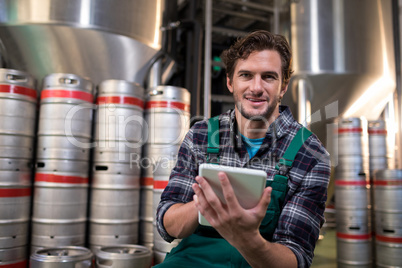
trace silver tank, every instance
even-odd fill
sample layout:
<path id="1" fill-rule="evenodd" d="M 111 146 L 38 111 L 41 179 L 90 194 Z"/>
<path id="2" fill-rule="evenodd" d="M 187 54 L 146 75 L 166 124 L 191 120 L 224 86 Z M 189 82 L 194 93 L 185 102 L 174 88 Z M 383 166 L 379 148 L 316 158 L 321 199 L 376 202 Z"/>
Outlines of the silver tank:
<path id="1" fill-rule="evenodd" d="M 126 80 L 142 84 L 149 69 L 151 60 L 161 47 L 161 34 L 160 29 L 164 7 L 164 1 L 160 0 L 112 1 L 82 0 L 27 0 L 5 1 L 1 0 L 0 5 L 0 38 L 4 46 L 1 53 L 7 66 L 11 68 L 25 70 L 39 80 L 49 73 L 72 73 L 88 78 L 98 85 L 102 80 L 110 78 Z"/>
<path id="2" fill-rule="evenodd" d="M 395 66 L 392 24 L 392 0 L 300 0 L 291 2 L 291 42 L 294 58 L 293 66 L 295 71 L 283 103 L 290 106 L 298 119 L 303 123 L 310 124 L 312 129 L 325 144 L 326 139 L 330 139 L 326 125 L 338 117 L 358 117 L 363 116 L 370 120 L 377 119 L 383 110 L 388 98 L 395 89 Z"/>

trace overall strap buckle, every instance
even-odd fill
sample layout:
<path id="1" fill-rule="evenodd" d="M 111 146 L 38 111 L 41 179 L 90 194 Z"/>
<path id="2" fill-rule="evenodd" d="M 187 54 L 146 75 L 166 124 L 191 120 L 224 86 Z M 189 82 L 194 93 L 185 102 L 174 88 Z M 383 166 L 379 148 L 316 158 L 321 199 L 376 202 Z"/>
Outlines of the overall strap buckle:
<path id="1" fill-rule="evenodd" d="M 283 158 L 282 157 L 279 161 L 279 162 L 275 167 L 276 170 L 278 170 L 278 174 L 283 176 L 287 176 L 292 166 L 293 162 L 292 160 L 287 160 Z"/>

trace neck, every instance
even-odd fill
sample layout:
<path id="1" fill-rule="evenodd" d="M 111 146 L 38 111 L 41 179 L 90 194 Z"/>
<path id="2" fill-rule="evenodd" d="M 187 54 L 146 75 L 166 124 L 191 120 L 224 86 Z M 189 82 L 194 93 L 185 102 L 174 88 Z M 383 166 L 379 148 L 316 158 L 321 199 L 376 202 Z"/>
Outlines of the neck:
<path id="1" fill-rule="evenodd" d="M 256 121 L 247 119 L 241 115 L 240 111 L 239 111 L 235 107 L 235 112 L 237 124 L 239 130 L 242 135 L 250 139 L 256 139 L 265 137 L 267 131 L 269 126 L 272 124 L 279 115 L 279 108 L 277 108 L 271 116 L 266 120 Z"/>

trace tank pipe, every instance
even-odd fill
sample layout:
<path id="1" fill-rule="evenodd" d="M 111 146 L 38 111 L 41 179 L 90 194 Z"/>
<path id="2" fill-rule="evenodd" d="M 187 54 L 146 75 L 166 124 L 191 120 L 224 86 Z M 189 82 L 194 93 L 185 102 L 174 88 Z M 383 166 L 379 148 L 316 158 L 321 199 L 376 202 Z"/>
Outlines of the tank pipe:
<path id="1" fill-rule="evenodd" d="M 158 59 L 160 60 L 155 61 L 153 65 L 151 67 L 149 73 L 149 77 L 147 85 L 148 85 L 148 88 L 152 88 L 161 85 L 162 77 L 162 59 Z"/>
<path id="2" fill-rule="evenodd" d="M 204 43 L 205 47 L 204 60 L 204 118 L 210 118 L 211 114 L 211 69 L 212 45 L 212 0 L 205 0 L 205 32 Z"/>
<path id="3" fill-rule="evenodd" d="M 401 57 L 400 42 L 399 11 L 399 7 L 398 0 L 392 0 L 392 9 L 393 33 L 395 60 L 396 89 L 397 101 L 398 105 L 397 106 L 397 123 L 398 127 L 397 136 L 397 144 L 398 152 L 396 161 L 398 168 L 402 168 L 402 155 L 401 157 L 402 151 L 402 92 L 401 85 L 402 87 L 401 78 Z"/>
<path id="4" fill-rule="evenodd" d="M 158 62 L 162 62 L 163 58 L 167 57 L 166 56 L 166 54 L 164 51 L 160 50 L 151 58 L 148 69 L 145 76 L 144 77 L 143 85 L 147 85 L 148 88 L 156 85 L 149 85 L 152 84 L 155 82 L 155 78 L 151 77 L 156 75 L 154 68 L 160 68 L 158 67 L 154 67 L 154 65 Z M 160 74 L 159 83 L 160 85 L 161 77 L 161 72 L 163 71 L 160 71 Z"/>

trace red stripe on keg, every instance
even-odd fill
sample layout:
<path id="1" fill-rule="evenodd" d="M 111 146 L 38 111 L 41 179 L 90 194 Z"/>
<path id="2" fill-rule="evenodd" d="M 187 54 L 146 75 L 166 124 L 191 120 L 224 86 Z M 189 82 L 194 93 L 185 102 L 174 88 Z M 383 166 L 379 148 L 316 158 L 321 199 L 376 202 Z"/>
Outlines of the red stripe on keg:
<path id="1" fill-rule="evenodd" d="M 0 197 L 17 197 L 30 196 L 31 194 L 31 188 L 8 188 L 6 189 L 0 189 Z"/>
<path id="2" fill-rule="evenodd" d="M 373 180 L 373 185 L 384 186 L 389 186 L 402 185 L 402 180 L 384 180 L 386 181 L 380 180 L 375 180 L 374 182 Z"/>
<path id="3" fill-rule="evenodd" d="M 186 111 L 186 112 L 190 112 L 190 105 L 181 102 L 169 101 L 148 101 L 146 104 L 145 109 L 156 108 L 174 108 Z"/>
<path id="4" fill-rule="evenodd" d="M 140 181 L 141 186 L 152 186 L 154 185 L 154 181 L 152 177 L 142 177 L 141 176 Z"/>
<path id="5" fill-rule="evenodd" d="M 339 133 L 361 133 L 363 131 L 362 128 L 340 128 L 336 131 Z"/>
<path id="6" fill-rule="evenodd" d="M 165 189 L 168 183 L 168 181 L 158 181 L 154 180 L 153 186 L 154 184 L 154 189 Z"/>
<path id="7" fill-rule="evenodd" d="M 0 266 L 2 268 L 24 268 L 28 267 L 27 262 L 26 260 L 20 262 L 9 264 L 2 264 L 4 265 L 0 264 Z"/>
<path id="8" fill-rule="evenodd" d="M 348 181 L 340 180 L 336 180 L 335 183 L 335 185 L 344 186 L 365 186 L 370 184 L 370 182 L 366 181 Z"/>
<path id="9" fill-rule="evenodd" d="M 10 93 L 23 95 L 28 96 L 35 99 L 37 98 L 37 94 L 36 90 L 30 88 L 19 86 L 14 85 L 0 84 L 0 92 L 3 93 Z"/>
<path id="10" fill-rule="evenodd" d="M 369 128 L 368 133 L 369 134 L 376 134 L 385 135 L 387 134 L 387 130 L 382 129 L 380 130 L 370 130 Z"/>
<path id="11" fill-rule="evenodd" d="M 336 234 L 337 238 L 343 239 L 347 239 L 362 240 L 367 240 L 371 238 L 371 234 L 364 234 L 360 235 L 350 234 L 341 233 L 337 232 Z"/>
<path id="12" fill-rule="evenodd" d="M 384 236 L 376 235 L 376 240 L 383 242 L 400 243 L 402 243 L 402 237 L 388 237 Z"/>
<path id="13" fill-rule="evenodd" d="M 109 103 L 116 104 L 124 104 L 133 105 L 137 106 L 141 108 L 144 108 L 144 101 L 138 98 L 125 96 L 101 96 L 97 98 L 96 104 L 100 105 L 105 104 L 111 104 Z"/>
<path id="14" fill-rule="evenodd" d="M 79 184 L 88 183 L 88 178 L 76 176 L 68 176 L 51 174 L 37 173 L 35 175 L 35 181 L 38 182 L 45 182 L 58 183 L 62 183 Z"/>
<path id="15" fill-rule="evenodd" d="M 92 103 L 93 101 L 93 95 L 87 92 L 71 90 L 55 89 L 46 89 L 41 92 L 41 99 L 50 98 L 70 98 L 82 100 Z"/>

